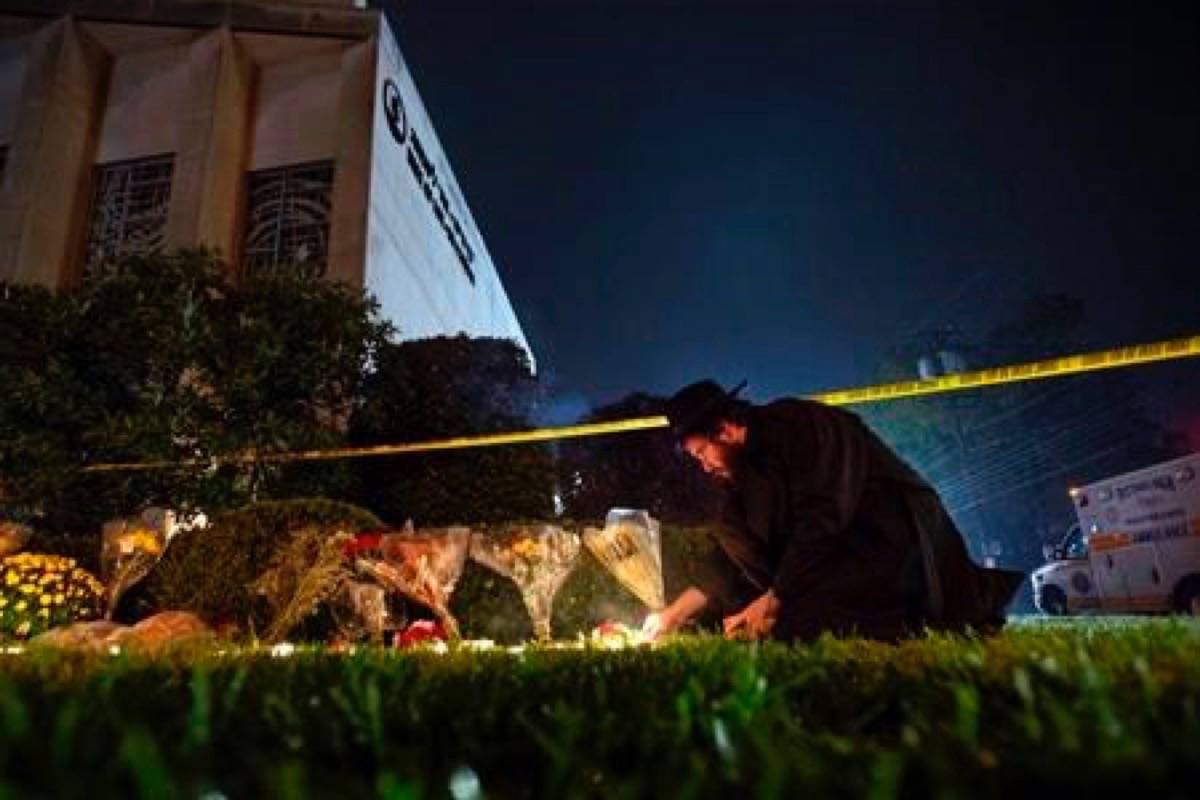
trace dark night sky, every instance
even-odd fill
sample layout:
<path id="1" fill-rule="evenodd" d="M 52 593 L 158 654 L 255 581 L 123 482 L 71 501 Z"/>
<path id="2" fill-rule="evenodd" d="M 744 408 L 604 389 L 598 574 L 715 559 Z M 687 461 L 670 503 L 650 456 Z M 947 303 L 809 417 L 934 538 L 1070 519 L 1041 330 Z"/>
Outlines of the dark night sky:
<path id="1" fill-rule="evenodd" d="M 1200 272 L 1197 257 L 1200 40 L 1196 3 L 1069 3 L 665 2 L 476 2 L 405 0 L 397 10 L 402 47 L 542 368 L 554 391 L 604 404 L 637 390 L 667 393 L 696 378 L 749 379 L 753 400 L 870 382 L 885 350 L 930 326 L 953 324 L 978 335 L 1034 291 L 1067 291 L 1086 300 L 1093 346 L 1102 347 L 1200 333 Z M 1156 368 L 1174 384 L 1173 400 L 1200 414 L 1200 363 Z"/>

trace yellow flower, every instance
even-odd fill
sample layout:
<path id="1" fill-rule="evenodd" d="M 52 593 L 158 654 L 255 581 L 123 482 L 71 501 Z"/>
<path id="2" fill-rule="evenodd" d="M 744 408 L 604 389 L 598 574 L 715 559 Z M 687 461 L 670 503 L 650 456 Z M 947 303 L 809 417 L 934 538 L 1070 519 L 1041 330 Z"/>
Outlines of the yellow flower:
<path id="1" fill-rule="evenodd" d="M 140 551 L 155 555 L 161 552 L 161 544 L 157 535 L 151 530 L 144 528 L 137 528 L 126 531 L 117 543 L 121 554 L 126 555 L 136 551 Z"/>
<path id="2" fill-rule="evenodd" d="M 27 602 L 23 599 L 18 601 L 14 607 L 15 610 L 19 612 L 26 610 L 27 606 Z"/>
<path id="3" fill-rule="evenodd" d="M 41 608 L 37 613 L 38 616 L 44 618 L 49 618 L 50 612 L 49 608 Z"/>
<path id="4" fill-rule="evenodd" d="M 20 575 L 14 571 L 8 571 L 5 575 L 5 586 L 13 586 L 20 582 Z"/>
<path id="5" fill-rule="evenodd" d="M 30 584 L 26 583 L 28 584 L 23 584 L 19 587 L 19 591 L 24 594 L 32 594 L 37 592 L 37 588 L 34 584 Z"/>
<path id="6" fill-rule="evenodd" d="M 3 608 L 7 606 L 9 601 L 7 596 L 0 595 L 0 608 Z"/>
<path id="7" fill-rule="evenodd" d="M 53 599 L 55 603 L 60 604 L 64 603 L 66 598 L 62 591 L 54 595 Z"/>

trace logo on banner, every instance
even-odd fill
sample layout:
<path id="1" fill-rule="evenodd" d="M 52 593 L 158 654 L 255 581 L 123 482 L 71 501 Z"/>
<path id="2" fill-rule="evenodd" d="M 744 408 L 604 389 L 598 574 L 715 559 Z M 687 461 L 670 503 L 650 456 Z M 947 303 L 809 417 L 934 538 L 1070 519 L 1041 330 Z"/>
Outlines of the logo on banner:
<path id="1" fill-rule="evenodd" d="M 403 146 L 406 142 L 408 137 L 408 123 L 406 113 L 398 86 L 391 79 L 387 79 L 384 84 L 383 91 L 383 102 L 384 112 L 390 132 L 397 143 Z"/>
<path id="2" fill-rule="evenodd" d="M 395 81 L 389 78 L 384 81 L 382 96 L 383 112 L 391 135 L 404 152 L 406 162 L 439 225 L 472 285 L 477 281 L 472 265 L 476 257 L 456 213 L 451 207 L 449 196 L 441 186 L 435 165 L 427 155 L 416 131 L 410 127 L 400 90 Z"/>

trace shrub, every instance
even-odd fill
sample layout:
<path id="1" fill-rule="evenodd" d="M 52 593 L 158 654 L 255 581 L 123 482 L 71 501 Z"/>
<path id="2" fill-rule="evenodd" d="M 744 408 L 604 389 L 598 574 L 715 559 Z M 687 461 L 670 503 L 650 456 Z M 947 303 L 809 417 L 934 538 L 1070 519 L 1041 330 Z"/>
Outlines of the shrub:
<path id="1" fill-rule="evenodd" d="M 231 270 L 211 253 L 195 250 L 135 257 L 104 266 L 83 285 L 58 291 L 0 284 L 0 444 L 0 505 L 43 513 L 44 526 L 55 531 L 84 531 L 148 503 L 221 510 L 263 498 L 347 492 L 353 471 L 345 462 L 287 465 L 259 462 L 210 470 L 159 470 L 140 472 L 82 473 L 89 463 L 206 458 L 251 449 L 265 452 L 344 445 L 344 427 L 369 362 L 392 328 L 378 318 L 374 301 L 340 284 L 281 273 L 232 280 Z"/>
<path id="2" fill-rule="evenodd" d="M 363 405 L 351 420 L 351 435 L 356 444 L 411 442 L 529 428 L 537 397 L 537 385 L 524 351 L 508 340 L 459 336 L 435 338 L 386 346 L 380 352 L 376 370 L 365 384 Z M 359 503 L 375 510 L 392 525 L 398 526 L 410 519 L 419 527 L 550 517 L 553 512 L 554 471 L 550 449 L 538 444 L 360 459 L 357 466 L 363 490 Z"/>
<path id="3" fill-rule="evenodd" d="M 148 578 L 143 591 L 143 612 L 146 604 L 155 610 L 178 609 L 192 611 L 214 625 L 234 625 L 248 632 L 264 631 L 270 620 L 268 608 L 252 594 L 250 585 L 267 570 L 279 550 L 301 529 L 317 527 L 333 531 L 339 529 L 353 532 L 382 527 L 381 521 L 367 510 L 345 503 L 321 499 L 298 499 L 258 503 L 215 516 L 207 528 L 180 534 L 169 546 L 158 565 Z"/>

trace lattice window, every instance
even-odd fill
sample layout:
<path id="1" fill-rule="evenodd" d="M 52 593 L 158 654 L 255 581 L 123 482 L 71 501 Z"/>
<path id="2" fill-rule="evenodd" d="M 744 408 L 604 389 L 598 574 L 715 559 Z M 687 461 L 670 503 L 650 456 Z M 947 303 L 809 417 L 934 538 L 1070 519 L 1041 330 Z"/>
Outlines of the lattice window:
<path id="1" fill-rule="evenodd" d="M 242 258 L 244 269 L 248 272 L 282 268 L 295 269 L 314 276 L 323 276 L 327 266 L 334 168 L 331 160 L 257 171 L 249 173 L 248 214 Z"/>
<path id="2" fill-rule="evenodd" d="M 104 164 L 96 166 L 85 267 L 85 273 L 100 264 L 129 255 L 151 253 L 162 249 L 165 243 L 165 233 L 174 162 L 172 154 Z"/>

